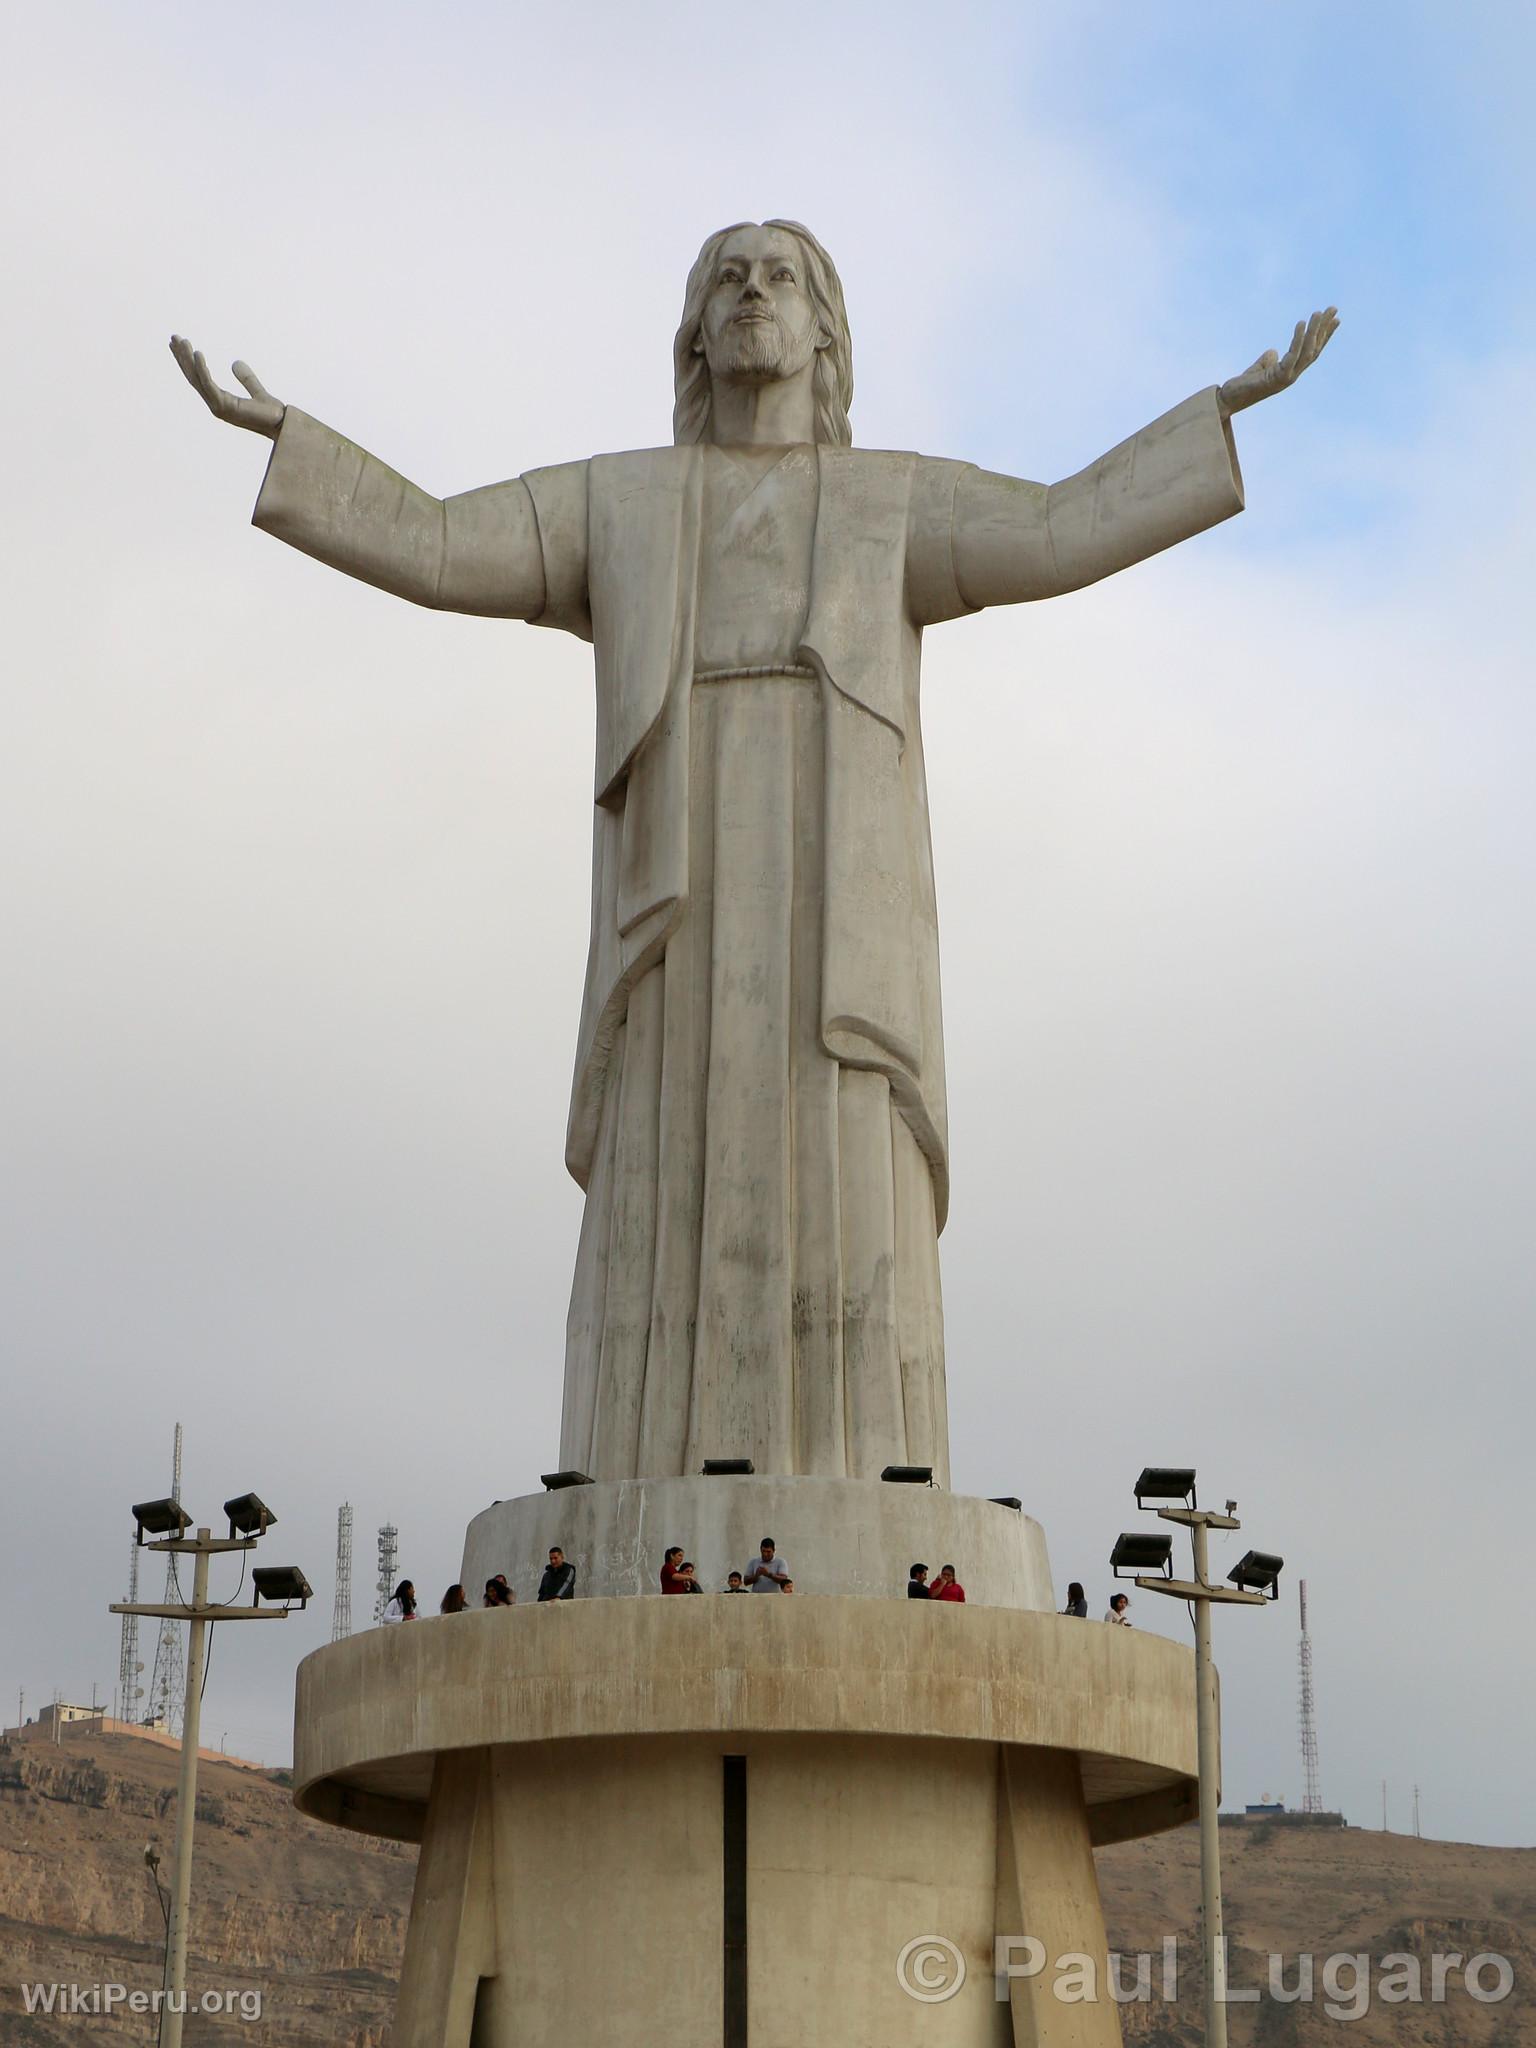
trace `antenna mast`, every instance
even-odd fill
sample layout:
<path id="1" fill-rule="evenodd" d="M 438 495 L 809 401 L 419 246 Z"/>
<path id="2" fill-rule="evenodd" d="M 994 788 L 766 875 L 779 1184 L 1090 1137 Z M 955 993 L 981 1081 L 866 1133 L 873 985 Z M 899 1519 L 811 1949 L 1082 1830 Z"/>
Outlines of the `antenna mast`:
<path id="1" fill-rule="evenodd" d="M 398 1530 L 395 1525 L 387 1524 L 378 1529 L 377 1548 L 378 1573 L 374 1619 L 375 1625 L 382 1624 L 385 1609 L 394 1594 L 398 1549 Z"/>
<path id="2" fill-rule="evenodd" d="M 156 1650 L 150 1693 L 148 1720 L 162 1719 L 168 1731 L 180 1735 L 182 1728 L 185 1700 L 185 1671 L 181 1630 L 178 1622 L 168 1616 L 162 1620 Z M 172 1499 L 181 1502 L 183 1426 L 177 1421 L 174 1433 Z M 176 1556 L 175 1552 L 168 1554 L 164 1604 L 183 1604 L 176 1574 Z"/>
<path id="3" fill-rule="evenodd" d="M 353 1511 L 350 1503 L 343 1503 L 338 1510 L 335 1586 L 331 1638 L 333 1642 L 345 1639 L 352 1631 L 351 1600 L 352 1539 Z"/>
<path id="4" fill-rule="evenodd" d="M 124 1721 L 132 1722 L 138 1718 L 136 1703 L 142 1696 L 142 1688 L 138 1681 L 143 1668 L 139 1660 L 138 1616 L 134 1613 L 125 1613 L 122 1623 L 119 1674 L 120 1711 Z M 126 1603 L 131 1607 L 138 1602 L 138 1586 L 140 1547 L 135 1537 L 130 1543 L 130 1567 Z"/>
<path id="5" fill-rule="evenodd" d="M 1307 1585 L 1303 1580 L 1300 1584 L 1299 1706 L 1300 1743 L 1304 1780 L 1302 1811 L 1307 1814 L 1323 1812 L 1315 1713 L 1312 1654 L 1308 1625 Z"/>

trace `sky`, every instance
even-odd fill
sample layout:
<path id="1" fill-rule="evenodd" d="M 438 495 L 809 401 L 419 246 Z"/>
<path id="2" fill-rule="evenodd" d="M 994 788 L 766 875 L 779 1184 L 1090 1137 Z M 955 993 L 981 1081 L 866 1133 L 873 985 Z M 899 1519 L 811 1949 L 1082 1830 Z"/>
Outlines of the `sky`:
<path id="1" fill-rule="evenodd" d="M 278 1512 L 263 1555 L 307 1570 L 316 1602 L 274 1629 L 221 1631 L 204 1703 L 205 1740 L 286 1762 L 295 1661 L 328 1639 L 337 1504 L 356 1511 L 354 1614 L 371 1609 L 373 1530 L 398 1524 L 402 1566 L 434 1606 L 476 1510 L 535 1487 L 557 1449 L 565 1306 L 582 1200 L 560 1161 L 586 936 L 592 710 L 589 651 L 549 633 L 419 611 L 332 574 L 248 528 L 265 447 L 206 414 L 165 349 L 178 330 L 439 493 L 670 434 L 670 345 L 688 265 L 707 232 L 738 218 L 803 218 L 840 264 L 854 332 L 854 437 L 1050 481 L 1288 337 L 1295 318 L 1336 302 L 1341 331 L 1298 387 L 1237 420 L 1245 516 L 1089 592 L 937 628 L 926 644 L 924 718 L 944 963 L 954 1198 L 943 1250 L 955 1486 L 1021 1498 L 1099 1611 L 1143 1463 L 1195 1464 L 1205 1502 L 1240 1501 L 1240 1539 L 1287 1558 L 1279 1608 L 1220 1615 L 1227 1803 L 1299 1795 L 1296 1580 L 1309 1581 L 1324 1799 L 1361 1825 L 1408 1825 L 1415 1784 L 1427 1835 L 1536 1843 L 1527 1535 L 1536 1145 L 1531 513 L 1533 328 L 1530 14 L 1511 5 L 1252 8 L 782 3 L 767 16 L 660 5 L 274 6 L 230 18 L 153 2 L 31 9 L 13 25 L 2 121 L 5 655 L 0 695 L 0 1357 L 0 1510 L 10 1577 L 0 1704 L 112 1695 L 134 1502 L 167 1490 L 173 1424 L 186 1427 L 184 1498 L 199 1520 L 251 1487 Z M 1144 1597 L 1136 1623 L 1187 1638 L 1185 1610 Z"/>

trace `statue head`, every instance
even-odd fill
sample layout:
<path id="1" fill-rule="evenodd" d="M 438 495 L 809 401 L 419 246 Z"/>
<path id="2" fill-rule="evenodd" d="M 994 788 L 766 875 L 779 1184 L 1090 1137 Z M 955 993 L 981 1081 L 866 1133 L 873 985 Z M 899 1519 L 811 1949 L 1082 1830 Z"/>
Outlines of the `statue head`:
<path id="1" fill-rule="evenodd" d="M 841 284 L 830 256 L 804 226 L 785 219 L 758 224 L 741 222 L 708 237 L 688 276 L 682 319 L 674 343 L 674 441 L 680 445 L 704 440 L 710 423 L 715 379 L 764 384 L 810 371 L 815 404 L 815 440 L 849 446 L 852 438 L 848 415 L 853 391 L 851 342 Z"/>

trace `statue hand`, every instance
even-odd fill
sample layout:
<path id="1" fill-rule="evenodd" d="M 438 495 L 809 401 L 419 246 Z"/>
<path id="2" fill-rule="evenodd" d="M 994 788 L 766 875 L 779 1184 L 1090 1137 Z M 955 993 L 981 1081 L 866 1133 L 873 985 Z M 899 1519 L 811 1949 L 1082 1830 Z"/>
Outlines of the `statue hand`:
<path id="1" fill-rule="evenodd" d="M 251 396 L 243 398 L 223 389 L 209 372 L 204 356 L 183 337 L 173 336 L 170 343 L 171 350 L 185 377 L 203 399 L 215 417 L 251 431 L 275 438 L 283 421 L 285 405 L 271 396 L 247 364 L 239 360 L 232 365 L 234 374 Z"/>
<path id="2" fill-rule="evenodd" d="M 1297 322 L 1289 348 L 1283 358 L 1270 349 L 1243 372 L 1221 385 L 1218 396 L 1223 413 L 1229 415 L 1270 397 L 1292 384 L 1318 357 L 1339 325 L 1336 308 L 1330 307 L 1321 312 L 1314 312 L 1308 321 Z"/>

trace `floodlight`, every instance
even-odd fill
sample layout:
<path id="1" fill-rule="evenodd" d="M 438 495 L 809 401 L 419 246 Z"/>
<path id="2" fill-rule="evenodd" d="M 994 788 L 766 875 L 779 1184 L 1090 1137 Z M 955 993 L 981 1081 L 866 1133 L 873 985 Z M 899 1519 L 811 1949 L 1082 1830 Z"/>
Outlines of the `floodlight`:
<path id="1" fill-rule="evenodd" d="M 1172 1537 L 1162 1534 L 1130 1532 L 1121 1534 L 1114 1547 L 1110 1561 L 1116 1577 L 1160 1573 L 1171 1578 Z"/>
<path id="2" fill-rule="evenodd" d="M 1005 1497 L 991 1497 L 991 1504 L 1000 1505 L 1018 1512 L 1022 1512 L 1022 1501 L 1016 1497 L 1007 1496 Z"/>
<path id="3" fill-rule="evenodd" d="M 1284 1559 L 1277 1555 L 1249 1550 L 1227 1574 L 1229 1581 L 1242 1590 L 1267 1592 L 1271 1599 L 1279 1600 L 1278 1582 Z"/>
<path id="4" fill-rule="evenodd" d="M 756 1470 L 752 1458 L 738 1458 L 713 1458 L 704 1460 L 702 1470 L 703 1476 L 752 1476 Z"/>
<path id="5" fill-rule="evenodd" d="M 1148 1503 L 1183 1501 L 1193 1511 L 1195 1507 L 1195 1471 L 1191 1468 L 1146 1467 L 1135 1485 L 1135 1495 L 1138 1507 L 1143 1507 Z"/>
<path id="6" fill-rule="evenodd" d="M 931 1486 L 933 1482 L 933 1469 L 931 1465 L 893 1465 L 884 1468 L 880 1475 L 882 1481 L 897 1483 L 907 1483 Z"/>
<path id="7" fill-rule="evenodd" d="M 263 1597 L 273 1604 L 298 1601 L 302 1608 L 312 1595 L 312 1589 L 300 1568 L 291 1566 L 257 1568 L 252 1572 L 253 1604 L 258 1606 Z"/>
<path id="8" fill-rule="evenodd" d="M 142 1546 L 145 1533 L 158 1536 L 181 1537 L 191 1525 L 191 1518 L 173 1496 L 134 1505 L 132 1512 L 136 1525 L 136 1540 Z"/>
<path id="9" fill-rule="evenodd" d="M 231 1540 L 238 1536 L 262 1536 L 278 1519 L 253 1492 L 224 1502 L 224 1512 L 228 1520 Z"/>
<path id="10" fill-rule="evenodd" d="M 541 1482 L 547 1491 L 555 1491 L 575 1486 L 588 1485 L 595 1483 L 589 1475 L 576 1470 L 568 1470 L 541 1475 Z"/>

